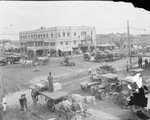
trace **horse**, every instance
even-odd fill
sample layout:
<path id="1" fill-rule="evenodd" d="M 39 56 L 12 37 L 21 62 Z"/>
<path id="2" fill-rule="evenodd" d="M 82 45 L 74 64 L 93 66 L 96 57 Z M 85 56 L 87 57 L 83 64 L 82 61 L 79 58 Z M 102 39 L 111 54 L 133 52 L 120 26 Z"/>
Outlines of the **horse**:
<path id="1" fill-rule="evenodd" d="M 67 113 L 70 112 L 75 112 L 77 117 L 77 113 L 80 112 L 84 112 L 85 117 L 87 115 L 85 114 L 87 109 L 85 105 L 81 102 L 80 101 L 78 102 L 72 102 L 68 100 L 65 100 L 59 103 L 60 104 L 59 111 L 59 118 L 61 115 L 62 111 L 65 111 L 66 118 L 68 119 L 68 117 Z"/>
<path id="2" fill-rule="evenodd" d="M 26 60 L 22 59 L 21 60 L 20 58 L 19 63 L 25 66 L 26 62 Z"/>
<path id="3" fill-rule="evenodd" d="M 45 63 L 48 63 L 50 59 L 48 56 L 44 56 L 46 57 L 38 57 L 38 61 L 42 61 L 43 65 Z"/>
<path id="4" fill-rule="evenodd" d="M 32 60 L 26 60 L 25 65 L 26 66 L 33 66 L 34 64 Z"/>
<path id="5" fill-rule="evenodd" d="M 78 94 L 72 94 L 71 97 L 72 101 L 80 101 L 88 105 L 92 104 L 95 105 L 96 103 L 95 96 L 82 96 Z"/>

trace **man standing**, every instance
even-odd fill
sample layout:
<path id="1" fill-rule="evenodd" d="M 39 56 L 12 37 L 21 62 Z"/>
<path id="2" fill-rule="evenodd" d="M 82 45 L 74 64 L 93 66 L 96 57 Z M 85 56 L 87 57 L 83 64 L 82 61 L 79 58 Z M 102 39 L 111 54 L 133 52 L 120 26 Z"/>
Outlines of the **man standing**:
<path id="1" fill-rule="evenodd" d="M 21 107 L 20 108 L 21 111 L 24 111 L 23 100 L 23 95 L 21 95 L 20 99 L 19 97 L 19 102 Z"/>
<path id="2" fill-rule="evenodd" d="M 54 92 L 53 79 L 52 75 L 51 77 L 51 72 L 49 72 L 49 75 L 47 79 L 49 83 L 49 92 Z"/>
<path id="3" fill-rule="evenodd" d="M 3 111 L 5 115 L 6 113 L 6 100 L 4 96 L 3 97 L 2 101 L 3 105 Z"/>
<path id="4" fill-rule="evenodd" d="M 126 71 L 129 72 L 129 64 L 127 60 L 126 63 Z"/>
<path id="5" fill-rule="evenodd" d="M 26 94 L 24 94 L 23 97 L 23 105 L 26 110 L 28 109 L 27 105 L 27 101 Z"/>
<path id="6" fill-rule="evenodd" d="M 89 66 L 88 75 L 92 73 L 92 71 L 91 66 L 90 68 Z"/>

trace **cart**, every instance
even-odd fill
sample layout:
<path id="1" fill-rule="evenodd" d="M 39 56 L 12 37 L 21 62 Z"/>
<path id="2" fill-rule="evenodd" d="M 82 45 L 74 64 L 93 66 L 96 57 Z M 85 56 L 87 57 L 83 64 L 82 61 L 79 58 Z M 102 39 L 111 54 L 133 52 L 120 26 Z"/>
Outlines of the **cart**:
<path id="1" fill-rule="evenodd" d="M 45 100 L 47 104 L 47 106 L 51 112 L 54 112 L 56 108 L 56 105 L 66 99 L 68 98 L 66 97 L 70 94 L 69 93 L 61 89 L 61 90 L 56 91 L 52 92 L 46 91 L 42 91 L 42 92 L 35 89 L 32 89 L 31 94 L 31 96 L 34 102 L 37 103 L 38 101 L 38 95 L 41 95 L 45 97 Z"/>

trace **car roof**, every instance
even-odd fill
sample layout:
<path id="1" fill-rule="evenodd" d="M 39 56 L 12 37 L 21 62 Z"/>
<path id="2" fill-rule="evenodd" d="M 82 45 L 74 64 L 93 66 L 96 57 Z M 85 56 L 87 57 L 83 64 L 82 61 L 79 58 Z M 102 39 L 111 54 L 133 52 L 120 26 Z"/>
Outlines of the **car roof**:
<path id="1" fill-rule="evenodd" d="M 125 82 L 133 83 L 133 77 L 135 76 L 127 76 L 123 78 L 122 81 L 127 81 Z"/>
<path id="2" fill-rule="evenodd" d="M 140 68 L 136 69 L 131 69 L 130 72 L 143 72 L 144 70 Z"/>
<path id="3" fill-rule="evenodd" d="M 115 74 L 110 73 L 101 75 L 103 77 L 111 79 L 117 78 L 119 77 Z"/>

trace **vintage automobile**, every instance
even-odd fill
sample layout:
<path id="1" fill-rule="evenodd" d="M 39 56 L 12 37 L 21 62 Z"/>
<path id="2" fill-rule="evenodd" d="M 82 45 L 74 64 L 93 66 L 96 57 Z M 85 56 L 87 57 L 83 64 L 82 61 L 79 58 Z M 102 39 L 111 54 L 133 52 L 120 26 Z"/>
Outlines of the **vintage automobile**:
<path id="1" fill-rule="evenodd" d="M 106 53 L 97 53 L 94 57 L 94 61 L 99 62 L 106 61 L 108 58 L 108 54 Z"/>
<path id="2" fill-rule="evenodd" d="M 96 73 L 92 73 L 90 79 L 90 80 L 78 83 L 80 84 L 78 85 L 80 85 L 82 90 L 90 89 L 91 86 L 97 85 L 101 84 L 101 80 L 100 75 L 99 77 Z"/>
<path id="3" fill-rule="evenodd" d="M 8 59 L 5 57 L 0 57 L 0 65 L 7 65 L 8 63 Z"/>
<path id="4" fill-rule="evenodd" d="M 96 68 L 96 72 L 100 74 L 105 73 L 117 73 L 117 69 L 111 65 L 106 65 L 108 64 L 101 66 L 98 68 Z"/>
<path id="5" fill-rule="evenodd" d="M 90 89 L 91 93 L 100 99 L 104 100 L 106 97 L 106 93 L 113 92 L 114 92 L 118 89 L 119 89 L 120 84 L 120 80 L 119 80 L 117 75 L 115 74 L 107 73 L 109 74 L 104 74 L 100 76 L 101 80 L 101 84 L 99 85 L 92 86 Z"/>
<path id="6" fill-rule="evenodd" d="M 128 101 L 128 99 L 131 95 L 131 91 L 128 87 L 128 85 L 134 84 L 133 83 L 133 76 L 128 76 L 126 77 L 121 80 L 121 84 L 120 89 L 118 92 L 113 93 L 113 102 L 115 103 L 119 103 L 125 105 Z"/>
<path id="7" fill-rule="evenodd" d="M 136 69 L 131 69 L 129 72 L 131 76 L 133 76 L 137 74 L 137 73 L 141 73 L 142 76 L 144 74 L 144 70 L 142 68 L 138 68 Z"/>
<path id="8" fill-rule="evenodd" d="M 91 53 L 90 52 L 86 52 L 85 54 L 84 52 L 83 59 L 89 61 L 91 57 Z"/>
<path id="9" fill-rule="evenodd" d="M 9 62 L 12 64 L 16 63 L 17 61 L 18 63 L 21 58 L 21 56 L 14 55 L 10 55 L 7 57 Z"/>
<path id="10" fill-rule="evenodd" d="M 60 64 L 64 66 L 75 66 L 76 62 L 70 58 L 66 57 L 63 61 L 60 61 Z"/>
<path id="11" fill-rule="evenodd" d="M 126 77 L 121 80 L 121 85 L 120 83 L 121 87 L 120 85 L 121 90 L 120 88 L 119 92 L 117 92 L 113 93 L 113 102 L 116 103 L 120 103 L 124 105 L 128 102 L 129 102 L 129 99 L 128 99 L 131 95 L 131 91 L 128 87 L 128 85 L 130 85 L 134 84 L 133 79 L 134 76 L 128 76 Z M 145 94 L 148 94 L 150 91 L 150 84 L 147 82 L 150 80 L 145 81 L 147 80 L 143 80 L 143 84 L 148 88 L 148 90 L 144 89 Z"/>

